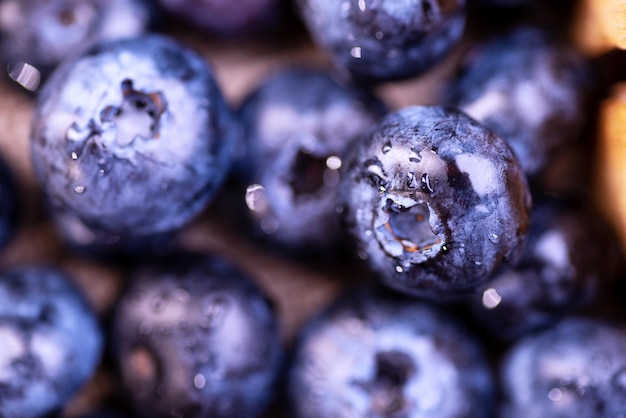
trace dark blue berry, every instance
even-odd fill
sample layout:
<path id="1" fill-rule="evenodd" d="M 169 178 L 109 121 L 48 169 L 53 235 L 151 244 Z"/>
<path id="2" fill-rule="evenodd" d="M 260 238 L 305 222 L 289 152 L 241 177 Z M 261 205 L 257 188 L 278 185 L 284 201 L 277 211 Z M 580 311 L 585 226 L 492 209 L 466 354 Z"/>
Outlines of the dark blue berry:
<path id="1" fill-rule="evenodd" d="M 257 287 L 233 267 L 224 261 L 203 256 L 186 255 L 164 260 L 159 264 L 138 269 L 116 308 L 112 337 L 114 355 L 124 385 L 141 415 L 151 417 L 183 416 L 188 417 L 251 417 L 259 415 L 270 399 L 282 362 L 282 350 L 273 309 Z"/>
<path id="2" fill-rule="evenodd" d="M 486 282 L 495 271 L 504 264 L 516 262 L 522 254 L 530 219 L 530 196 L 525 178 L 512 151 L 502 139 L 464 114 L 452 108 L 413 106 L 388 115 L 355 148 L 342 179 L 340 194 L 343 199 L 342 207 L 347 228 L 355 239 L 358 253 L 387 285 L 408 293 L 427 296 L 448 295 L 472 289 Z"/>
<path id="3" fill-rule="evenodd" d="M 167 11 L 195 27 L 213 34 L 230 37 L 235 36 L 250 35 L 271 30 L 272 27 L 280 23 L 286 5 L 284 0 L 240 0 L 235 2 L 228 0 L 156 0 L 160 5 Z"/>
<path id="4" fill-rule="evenodd" d="M 284 246 L 314 249 L 337 247 L 341 230 L 336 209 L 336 195 L 340 177 L 340 169 L 347 149 L 374 125 L 386 111 L 381 102 L 357 88 L 336 82 L 328 73 L 313 70 L 293 69 L 284 71 L 274 76 L 253 92 L 244 104 L 241 111 L 248 151 L 243 165 L 249 170 L 246 202 L 251 214 L 262 230 Z"/>
<path id="5" fill-rule="evenodd" d="M 481 122 L 507 141 L 515 152 L 526 175 L 532 176 L 546 168 L 560 147 L 569 146 L 579 137 L 586 118 L 590 71 L 582 56 L 569 45 L 548 31 L 537 27 L 524 26 L 497 35 L 475 47 L 466 57 L 459 72 L 448 91 L 448 102 L 459 107 L 469 115 Z"/>
<path id="6" fill-rule="evenodd" d="M 480 327 L 499 339 L 512 340 L 532 331 L 549 326 L 559 319 L 591 303 L 616 282 L 623 269 L 621 249 L 616 236 L 596 211 L 578 206 L 566 205 L 551 201 L 535 203 L 531 216 L 531 226 L 524 256 L 516 267 L 502 271 L 478 294 L 471 297 L 472 311 Z"/>
<path id="7" fill-rule="evenodd" d="M 493 390 L 491 373 L 481 348 L 474 337 L 451 315 L 435 307 L 415 300 L 370 289 L 353 293 L 341 299 L 306 326 L 298 341 L 289 378 L 289 393 L 297 418 L 340 417 L 372 417 L 383 418 L 406 417 L 489 417 L 493 406 Z"/>
<path id="8" fill-rule="evenodd" d="M 141 34 L 155 22 L 155 10 L 148 0 L 5 0 L 0 3 L 0 48 L 3 59 L 9 66 L 12 78 L 22 77 L 22 82 L 28 89 L 37 85 L 24 84 L 35 82 L 31 77 L 36 77 L 36 72 L 29 72 L 29 65 L 46 75 L 62 61 L 98 41 L 136 36 Z"/>
<path id="9" fill-rule="evenodd" d="M 577 318 L 569 318 L 550 329 L 522 340 L 511 348 L 504 361 L 501 373 L 501 381 L 504 397 L 500 416 L 513 418 L 532 417 L 550 417 L 611 418 L 623 416 L 626 410 L 626 329 L 596 320 Z"/>
<path id="10" fill-rule="evenodd" d="M 53 207 L 78 217 L 85 225 L 117 235 L 142 236 L 172 231 L 188 223 L 205 207 L 221 184 L 229 167 L 231 138 L 239 131 L 210 70 L 202 57 L 182 44 L 165 37 L 152 35 L 100 44 L 58 69 L 48 82 L 38 98 L 31 134 L 31 152 L 36 173 Z"/>
<path id="11" fill-rule="evenodd" d="M 65 275 L 50 268 L 36 267 L 21 267 L 0 274 L 0 416 L 7 418 L 20 418 L 39 417 L 59 409 L 83 386 L 92 375 L 100 360 L 103 340 L 97 319 L 84 297 Z"/>
<path id="12" fill-rule="evenodd" d="M 346 70 L 358 79 L 378 81 L 404 78 L 417 75 L 429 69 L 443 58 L 455 46 L 462 36 L 465 20 L 465 0 L 405 0 L 401 1 L 377 0 L 299 0 L 297 3 L 301 14 L 314 40 L 323 48 L 330 53 L 339 67 Z"/>

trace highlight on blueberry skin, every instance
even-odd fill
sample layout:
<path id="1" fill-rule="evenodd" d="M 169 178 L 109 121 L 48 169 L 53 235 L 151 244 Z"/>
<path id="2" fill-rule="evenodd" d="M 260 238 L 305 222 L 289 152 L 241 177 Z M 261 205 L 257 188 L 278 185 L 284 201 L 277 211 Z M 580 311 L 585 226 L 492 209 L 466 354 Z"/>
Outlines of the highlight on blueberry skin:
<path id="1" fill-rule="evenodd" d="M 103 342 L 103 338 L 97 318 L 85 298 L 64 273 L 48 267 L 24 266 L 0 273 L 0 416 L 7 418 L 32 418 L 45 416 L 58 410 L 90 379 L 100 361 Z"/>
<path id="2" fill-rule="evenodd" d="M 481 347 L 475 338 L 452 316 L 436 307 L 414 299 L 374 289 L 361 289 L 343 297 L 306 326 L 298 340 L 289 375 L 289 395 L 296 418 L 337 417 L 370 417 L 383 418 L 408 417 L 466 418 L 489 417 L 493 411 L 493 385 L 491 372 Z"/>
<path id="3" fill-rule="evenodd" d="M 53 207 L 77 216 L 86 226 L 119 235 L 142 236 L 173 231 L 190 222 L 209 202 L 223 181 L 231 161 L 230 147 L 239 131 L 232 112 L 226 104 L 210 69 L 202 57 L 183 44 L 162 36 L 149 35 L 99 44 L 57 70 L 40 93 L 33 118 L 31 136 L 31 155 L 36 174 Z"/>
<path id="4" fill-rule="evenodd" d="M 365 261 L 384 283 L 400 291 L 415 295 L 433 297 L 463 293 L 487 282 L 496 270 L 507 264 L 515 264 L 522 256 L 529 226 L 531 201 L 527 183 L 516 157 L 504 140 L 458 110 L 444 107 L 411 106 L 390 114 L 381 120 L 353 151 L 340 185 L 341 207 L 345 225 L 356 243 L 358 256 Z"/>
<path id="5" fill-rule="evenodd" d="M 267 298 L 246 276 L 225 260 L 202 255 L 178 254 L 152 265 L 141 266 L 132 276 L 128 287 L 122 295 L 114 311 L 111 339 L 113 356 L 125 388 L 139 415 L 149 417 L 169 417 L 173 416 L 229 418 L 254 417 L 261 414 L 275 392 L 275 384 L 283 362 L 283 354 L 275 313 Z"/>
<path id="6" fill-rule="evenodd" d="M 555 326 L 538 334 L 523 339 L 510 348 L 505 357 L 500 375 L 503 397 L 500 416 L 513 418 L 532 417 L 556 417 L 605 418 L 622 416 L 626 410 L 626 330 L 622 324 L 616 324 L 594 319 L 572 317 L 564 320 Z"/>
<path id="7" fill-rule="evenodd" d="M 149 29 L 156 22 L 156 13 L 149 0 L 3 0 L 0 4 L 0 49 L 3 62 L 9 66 L 10 76 L 29 90 L 36 90 L 42 75 L 44 79 L 61 61 L 96 42 L 140 35 Z"/>
<path id="8" fill-rule="evenodd" d="M 477 325 L 497 339 L 511 342 L 529 333 L 552 325 L 561 319 L 595 303 L 606 304 L 601 298 L 620 280 L 624 271 L 622 250 L 616 235 L 602 216 L 595 210 L 568 202 L 559 202 L 555 200 L 534 201 L 531 217 L 531 226 L 524 255 L 517 266 L 498 272 L 490 282 L 479 292 L 468 296 L 470 311 Z"/>
<path id="9" fill-rule="evenodd" d="M 336 197 L 341 168 L 347 149 L 360 139 L 386 112 L 385 106 L 370 94 L 356 87 L 335 80 L 325 71 L 299 68 L 285 70 L 271 77 L 247 98 L 240 111 L 247 151 L 240 171 L 248 171 L 246 201 L 250 214 L 262 232 L 283 246 L 330 251 L 338 247 L 342 233 L 336 208 Z"/>
<path id="10" fill-rule="evenodd" d="M 515 152 L 526 175 L 532 178 L 547 168 L 558 151 L 573 144 L 578 140 L 587 117 L 591 75 L 590 66 L 574 47 L 547 30 L 531 26 L 520 26 L 479 43 L 468 53 L 457 75 L 448 88 L 446 102 L 460 108 L 473 118 L 481 122 L 507 141 Z"/>
<path id="11" fill-rule="evenodd" d="M 402 79 L 418 75 L 429 69 L 444 58 L 460 40 L 463 34 L 466 19 L 465 0 L 298 0 L 297 4 L 301 15 L 315 42 L 330 54 L 339 68 L 346 71 L 358 80 L 373 82 Z"/>

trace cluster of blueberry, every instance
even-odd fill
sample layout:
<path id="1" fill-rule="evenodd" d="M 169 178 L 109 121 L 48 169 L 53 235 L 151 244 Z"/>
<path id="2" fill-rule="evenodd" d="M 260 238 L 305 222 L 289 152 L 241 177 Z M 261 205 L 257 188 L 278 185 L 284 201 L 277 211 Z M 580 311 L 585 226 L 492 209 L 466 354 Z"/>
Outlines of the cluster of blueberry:
<path id="1" fill-rule="evenodd" d="M 111 309 L 98 316 L 70 277 L 52 267 L 15 267 L 0 274 L 0 418 L 76 417 L 65 407 L 101 366 L 115 370 L 115 401 L 89 417 L 289 417 L 394 418 L 433 417 L 626 417 L 626 330 L 618 304 L 625 268 L 619 240 L 589 198 L 592 115 L 603 86 L 595 66 L 541 19 L 554 12 L 563 21 L 569 1 L 495 0 L 305 0 L 178 1 L 102 0 L 4 0 L 0 2 L 0 58 L 9 65 L 9 77 L 34 93 L 29 152 L 47 216 L 69 253 L 120 266 L 129 274 Z M 358 272 L 359 277 L 339 285 L 345 292 L 301 328 L 293 341 L 280 332 L 280 314 L 253 276 L 219 255 L 188 251 L 179 237 L 203 216 L 220 216 L 248 241 L 298 263 L 335 263 Z M 330 64 L 323 68 L 282 68 L 247 94 L 237 108 L 227 100 L 208 60 L 176 35 L 208 36 L 228 41 L 271 32 L 283 20 L 295 17 Z M 380 92 L 381 86 L 419 78 L 456 52 L 462 57 L 432 104 L 393 109 Z M 0 168 L 0 245 L 7 246 L 21 221 L 17 181 L 3 164 Z M 194 26 L 193 30 L 172 29 L 172 21 Z"/>

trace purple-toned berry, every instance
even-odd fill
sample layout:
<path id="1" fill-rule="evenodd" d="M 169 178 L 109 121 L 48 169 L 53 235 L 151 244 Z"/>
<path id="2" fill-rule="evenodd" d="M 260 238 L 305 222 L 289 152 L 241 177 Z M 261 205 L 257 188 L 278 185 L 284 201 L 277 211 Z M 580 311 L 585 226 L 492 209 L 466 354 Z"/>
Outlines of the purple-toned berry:
<path id="1" fill-rule="evenodd" d="M 354 149 L 341 183 L 342 209 L 347 228 L 355 240 L 358 254 L 386 285 L 410 294 L 435 297 L 468 291 L 487 282 L 501 265 L 517 262 L 523 253 L 530 217 L 530 193 L 518 161 L 504 140 L 458 110 L 452 108 L 415 106 L 406 108 L 386 116 Z"/>

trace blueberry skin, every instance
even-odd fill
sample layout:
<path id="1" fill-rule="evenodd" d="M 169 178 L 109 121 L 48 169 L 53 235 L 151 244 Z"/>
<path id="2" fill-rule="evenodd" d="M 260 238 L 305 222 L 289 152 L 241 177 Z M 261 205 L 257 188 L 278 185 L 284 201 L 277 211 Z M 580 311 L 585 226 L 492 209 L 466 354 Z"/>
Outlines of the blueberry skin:
<path id="1" fill-rule="evenodd" d="M 34 66 L 46 76 L 63 60 L 96 42 L 140 35 L 156 23 L 155 9 L 149 1 L 143 0 L 3 0 L 0 4 L 0 49 L 3 59 L 6 63 L 15 65 L 24 62 Z"/>
<path id="2" fill-rule="evenodd" d="M 0 274 L 0 357 L 0 416 L 7 418 L 20 418 L 39 417 L 59 409 L 86 383 L 93 373 L 101 358 L 103 338 L 97 319 L 84 297 L 63 273 L 48 267 L 20 267 Z"/>
<path id="3" fill-rule="evenodd" d="M 192 0 L 158 0 L 157 2 L 168 12 L 175 15 L 194 26 L 209 33 L 226 37 L 237 37 L 262 32 L 279 23 L 286 2 L 282 0 L 241 0 L 234 2 L 227 0 L 206 0 L 202 1 Z"/>
<path id="4" fill-rule="evenodd" d="M 298 341 L 289 375 L 289 395 L 297 418 L 314 418 L 321 417 L 414 418 L 489 417 L 493 407 L 493 385 L 491 371 L 477 340 L 452 316 L 440 309 L 417 300 L 371 289 L 352 292 L 339 300 L 305 327 Z"/>
<path id="5" fill-rule="evenodd" d="M 514 150 L 526 175 L 532 177 L 546 168 L 559 148 L 572 143 L 580 133 L 586 119 L 590 82 L 590 69 L 588 63 L 573 47 L 546 30 L 530 26 L 521 26 L 497 35 L 477 45 L 467 55 L 457 75 L 448 88 L 446 102 L 459 107 L 469 115 L 484 124 L 506 140 Z"/>
<path id="6" fill-rule="evenodd" d="M 486 282 L 499 267 L 517 262 L 522 255 L 529 226 L 531 199 L 526 180 L 512 151 L 502 139 L 458 110 L 444 107 L 411 106 L 390 114 L 381 120 L 355 149 L 348 162 L 340 187 L 342 215 L 347 229 L 355 241 L 358 254 L 380 278 L 383 283 L 408 294 L 437 298 L 469 291 Z"/>
<path id="7" fill-rule="evenodd" d="M 617 237 L 602 217 L 594 209 L 568 203 L 549 200 L 535 203 L 531 216 L 531 226 L 524 256 L 517 266 L 498 273 L 481 292 L 470 297 L 469 305 L 476 323 L 495 338 L 510 342 L 532 332 L 549 326 L 565 316 L 593 303 L 609 288 L 617 282 L 624 270 L 622 250 Z"/>
<path id="8" fill-rule="evenodd" d="M 191 221 L 208 203 L 223 181 L 230 164 L 230 147 L 239 128 L 225 102 L 209 68 L 200 56 L 182 44 L 162 36 L 151 35 L 100 44 L 57 70 L 38 96 L 31 134 L 31 150 L 35 171 L 54 208 L 74 214 L 88 226 L 119 235 L 142 236 L 172 231 Z"/>
<path id="9" fill-rule="evenodd" d="M 510 349 L 503 362 L 500 378 L 504 396 L 500 416 L 513 418 L 522 417 L 555 417 L 606 418 L 623 416 L 626 411 L 626 354 L 626 330 L 623 325 L 615 325 L 596 320 L 574 317 L 566 319 L 550 329 L 521 340 Z"/>
<path id="10" fill-rule="evenodd" d="M 358 80 L 376 82 L 401 79 L 418 75 L 429 69 L 443 58 L 461 39 L 465 24 L 465 0 L 412 0 L 396 1 L 374 0 L 297 0 L 297 4 L 301 15 L 315 42 L 325 50 L 329 52 L 340 69 L 346 70 Z"/>
<path id="11" fill-rule="evenodd" d="M 353 86 L 334 80 L 330 74 L 319 70 L 295 68 L 283 71 L 271 77 L 249 96 L 240 110 L 248 151 L 244 163 L 249 173 L 246 201 L 250 213 L 264 233 L 285 247 L 330 250 L 338 246 L 342 234 L 336 209 L 336 194 L 340 178 L 339 169 L 348 148 L 370 129 L 386 112 L 385 106 L 370 94 Z"/>
<path id="12" fill-rule="evenodd" d="M 123 382 L 139 415 L 151 417 L 171 417 L 174 411 L 186 417 L 251 417 L 259 415 L 270 399 L 282 362 L 282 350 L 274 311 L 259 289 L 234 267 L 222 260 L 198 255 L 176 256 L 137 270 L 115 309 L 112 334 L 113 354 Z"/>

